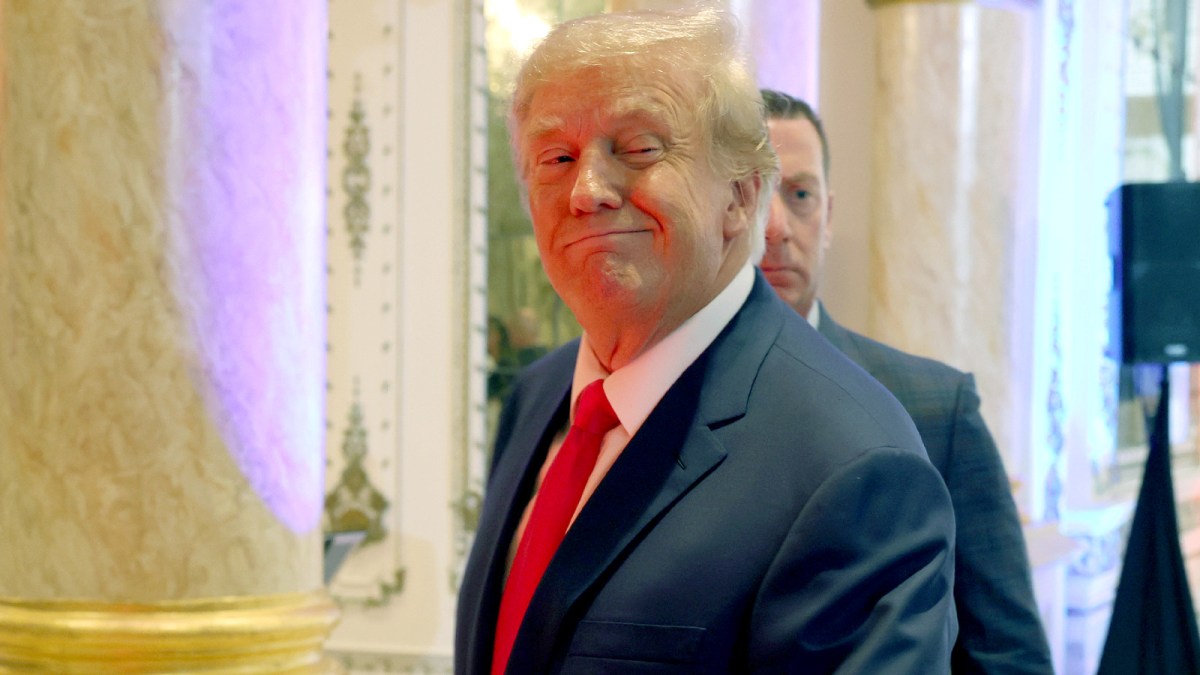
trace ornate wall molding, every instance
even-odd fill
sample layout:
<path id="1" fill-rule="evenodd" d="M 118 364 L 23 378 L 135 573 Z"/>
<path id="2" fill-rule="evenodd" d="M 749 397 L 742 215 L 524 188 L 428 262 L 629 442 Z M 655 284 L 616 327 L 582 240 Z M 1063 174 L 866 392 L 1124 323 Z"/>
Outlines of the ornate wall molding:
<path id="1" fill-rule="evenodd" d="M 381 606 L 403 591 L 404 568 L 400 543 L 400 500 L 395 473 L 401 466 L 398 382 L 404 374 L 396 346 L 402 342 L 397 271 L 403 250 L 396 224 L 399 217 L 397 187 L 400 176 L 400 93 L 394 81 L 400 67 L 399 8 L 379 2 L 368 12 L 364 3 L 352 4 L 331 0 L 328 78 L 328 224 L 327 234 L 328 332 L 326 530 L 365 529 L 367 540 L 349 557 L 330 590 L 342 605 Z"/>
<path id="2" fill-rule="evenodd" d="M 483 0 L 469 0 L 470 23 L 469 44 L 465 77 L 468 82 L 468 200 L 466 217 L 468 246 L 465 253 L 468 276 L 467 308 L 470 325 L 467 342 L 467 402 L 464 447 L 456 465 L 454 511 L 455 515 L 454 562 L 448 573 L 451 589 L 457 590 L 459 573 L 463 566 L 476 530 L 482 499 L 489 445 L 489 405 L 486 388 L 487 373 L 488 305 L 488 212 L 487 191 L 488 169 L 488 74 L 485 44 L 485 24 Z"/>
<path id="3" fill-rule="evenodd" d="M 476 373 L 485 353 L 486 243 L 480 232 L 484 216 L 485 147 L 479 143 L 487 95 L 475 73 L 482 73 L 482 0 L 330 0 L 328 156 L 328 349 L 326 527 L 365 529 L 369 538 L 349 555 L 329 588 L 344 612 L 327 646 L 352 672 L 449 673 L 451 668 L 456 577 L 470 542 L 468 487 L 481 476 L 485 418 L 476 409 L 484 399 L 483 378 Z"/>
<path id="4" fill-rule="evenodd" d="M 1084 549 L 1072 563 L 1069 568 L 1069 574 L 1080 577 L 1094 577 L 1117 568 L 1121 562 L 1124 542 L 1124 532 L 1121 528 L 1100 535 L 1079 537 L 1075 540 L 1084 545 Z"/>
<path id="5" fill-rule="evenodd" d="M 1057 306 L 1053 309 L 1050 336 L 1050 351 L 1047 365 L 1051 371 L 1046 402 L 1046 413 L 1048 424 L 1046 439 L 1048 458 L 1045 482 L 1044 508 L 1043 521 L 1059 521 L 1063 490 L 1062 469 L 1062 455 L 1064 444 L 1064 424 L 1065 414 L 1062 390 L 1062 369 L 1063 363 L 1060 343 L 1061 333 L 1060 315 Z"/>
<path id="6" fill-rule="evenodd" d="M 368 163 L 370 147 L 370 129 L 366 121 L 366 113 L 361 96 L 361 73 L 354 73 L 354 96 L 348 116 L 349 120 L 344 132 L 342 147 L 345 159 L 345 166 L 342 171 L 341 187 L 345 195 L 345 204 L 342 210 L 348 243 L 355 262 L 355 285 L 360 281 L 362 259 L 367 245 L 366 241 L 371 213 L 367 197 L 371 184 L 371 171 Z"/>

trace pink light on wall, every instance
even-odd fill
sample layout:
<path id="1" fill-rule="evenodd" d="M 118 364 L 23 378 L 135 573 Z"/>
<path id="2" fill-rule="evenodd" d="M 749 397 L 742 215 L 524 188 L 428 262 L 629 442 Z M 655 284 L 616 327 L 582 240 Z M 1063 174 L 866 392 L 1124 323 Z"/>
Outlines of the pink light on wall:
<path id="1" fill-rule="evenodd" d="M 309 532 L 319 524 L 323 491 L 323 447 L 325 374 L 324 199 L 326 4 L 323 0 L 259 0 L 238 3 L 164 2 L 164 21 L 178 59 L 165 74 L 172 97 L 168 110 L 172 157 L 166 159 L 175 212 L 169 217 L 174 249 L 172 260 L 184 322 L 196 354 L 196 386 L 203 388 L 210 415 L 250 486 L 283 523 L 297 533 Z"/>
<path id="2" fill-rule="evenodd" d="M 736 0 L 730 4 L 744 24 L 751 51 L 755 60 L 760 87 L 775 89 L 801 98 L 816 108 L 818 104 L 820 52 L 820 0 Z"/>

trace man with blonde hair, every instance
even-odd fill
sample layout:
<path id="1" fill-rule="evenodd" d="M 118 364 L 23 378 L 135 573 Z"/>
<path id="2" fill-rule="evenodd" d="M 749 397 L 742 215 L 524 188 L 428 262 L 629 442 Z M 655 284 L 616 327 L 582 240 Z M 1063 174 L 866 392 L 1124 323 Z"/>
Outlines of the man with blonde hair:
<path id="1" fill-rule="evenodd" d="M 703 10 L 600 15 L 560 24 L 533 52 L 517 77 L 510 124 L 515 161 L 547 277 L 584 329 L 583 337 L 553 351 L 520 374 L 502 413 L 479 527 L 460 590 L 455 655 L 457 674 L 743 672 L 945 673 L 957 629 L 952 604 L 954 525 L 949 498 L 908 416 L 887 391 L 838 352 L 778 298 L 755 268 L 777 169 L 752 75 L 738 51 L 736 25 L 723 11 Z"/>

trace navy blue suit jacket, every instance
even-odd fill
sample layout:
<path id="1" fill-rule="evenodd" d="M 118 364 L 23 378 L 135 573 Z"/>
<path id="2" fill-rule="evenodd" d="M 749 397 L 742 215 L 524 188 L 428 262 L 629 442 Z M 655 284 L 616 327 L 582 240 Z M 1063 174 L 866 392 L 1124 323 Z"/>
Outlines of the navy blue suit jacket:
<path id="1" fill-rule="evenodd" d="M 818 326 L 821 334 L 891 391 L 913 419 L 932 463 L 942 476 L 951 496 L 956 517 L 955 600 L 960 632 L 952 654 L 953 673 L 1053 673 L 1050 652 L 1034 599 L 1025 542 L 1001 457 L 981 415 L 973 377 L 940 362 L 907 354 L 848 330 L 833 321 L 822 307 Z"/>
<path id="2" fill-rule="evenodd" d="M 946 487 L 927 459 L 912 421 L 893 397 L 779 300 L 759 273 L 748 301 L 710 347 L 674 383 L 606 475 L 563 540 L 534 595 L 515 642 L 507 673 L 738 673 L 767 672 L 946 673 L 956 630 L 952 604 L 954 522 Z M 457 674 L 488 673 L 508 548 L 553 435 L 564 426 L 578 343 L 574 341 L 532 365 L 518 378 L 498 425 L 493 469 L 459 596 L 455 658 Z"/>

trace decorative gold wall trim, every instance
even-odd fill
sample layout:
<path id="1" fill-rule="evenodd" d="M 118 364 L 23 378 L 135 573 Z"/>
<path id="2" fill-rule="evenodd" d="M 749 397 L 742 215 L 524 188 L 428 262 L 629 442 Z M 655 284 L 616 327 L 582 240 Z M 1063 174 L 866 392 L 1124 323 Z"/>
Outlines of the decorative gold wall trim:
<path id="1" fill-rule="evenodd" d="M 366 237 L 370 229 L 371 210 L 368 198 L 372 180 L 369 152 L 371 145 L 371 131 L 366 121 L 366 111 L 361 97 L 362 89 L 361 73 L 356 73 L 354 83 L 355 95 L 349 115 L 350 121 L 346 128 L 342 147 L 346 157 L 346 165 L 343 170 L 341 184 L 346 194 L 346 203 L 343 210 L 349 242 L 356 265 L 356 286 L 360 280 L 362 259 L 367 246 Z"/>
<path id="2" fill-rule="evenodd" d="M 391 503 L 382 492 L 375 487 L 364 463 L 368 455 L 368 432 L 365 424 L 362 404 L 358 400 L 356 380 L 354 401 L 349 412 L 342 445 L 344 464 L 339 481 L 325 497 L 325 512 L 329 522 L 329 529 L 334 532 L 360 530 L 367 532 L 362 546 L 374 544 L 383 541 L 388 534 L 383 515 Z"/>
<path id="3" fill-rule="evenodd" d="M 0 599 L 0 673 L 50 672 L 62 674 L 116 672 L 141 673 L 341 673 L 340 665 L 322 653 L 322 645 L 338 619 L 339 611 L 324 589 L 310 593 L 175 601 L 147 604 L 131 604 L 85 601 Z"/>

